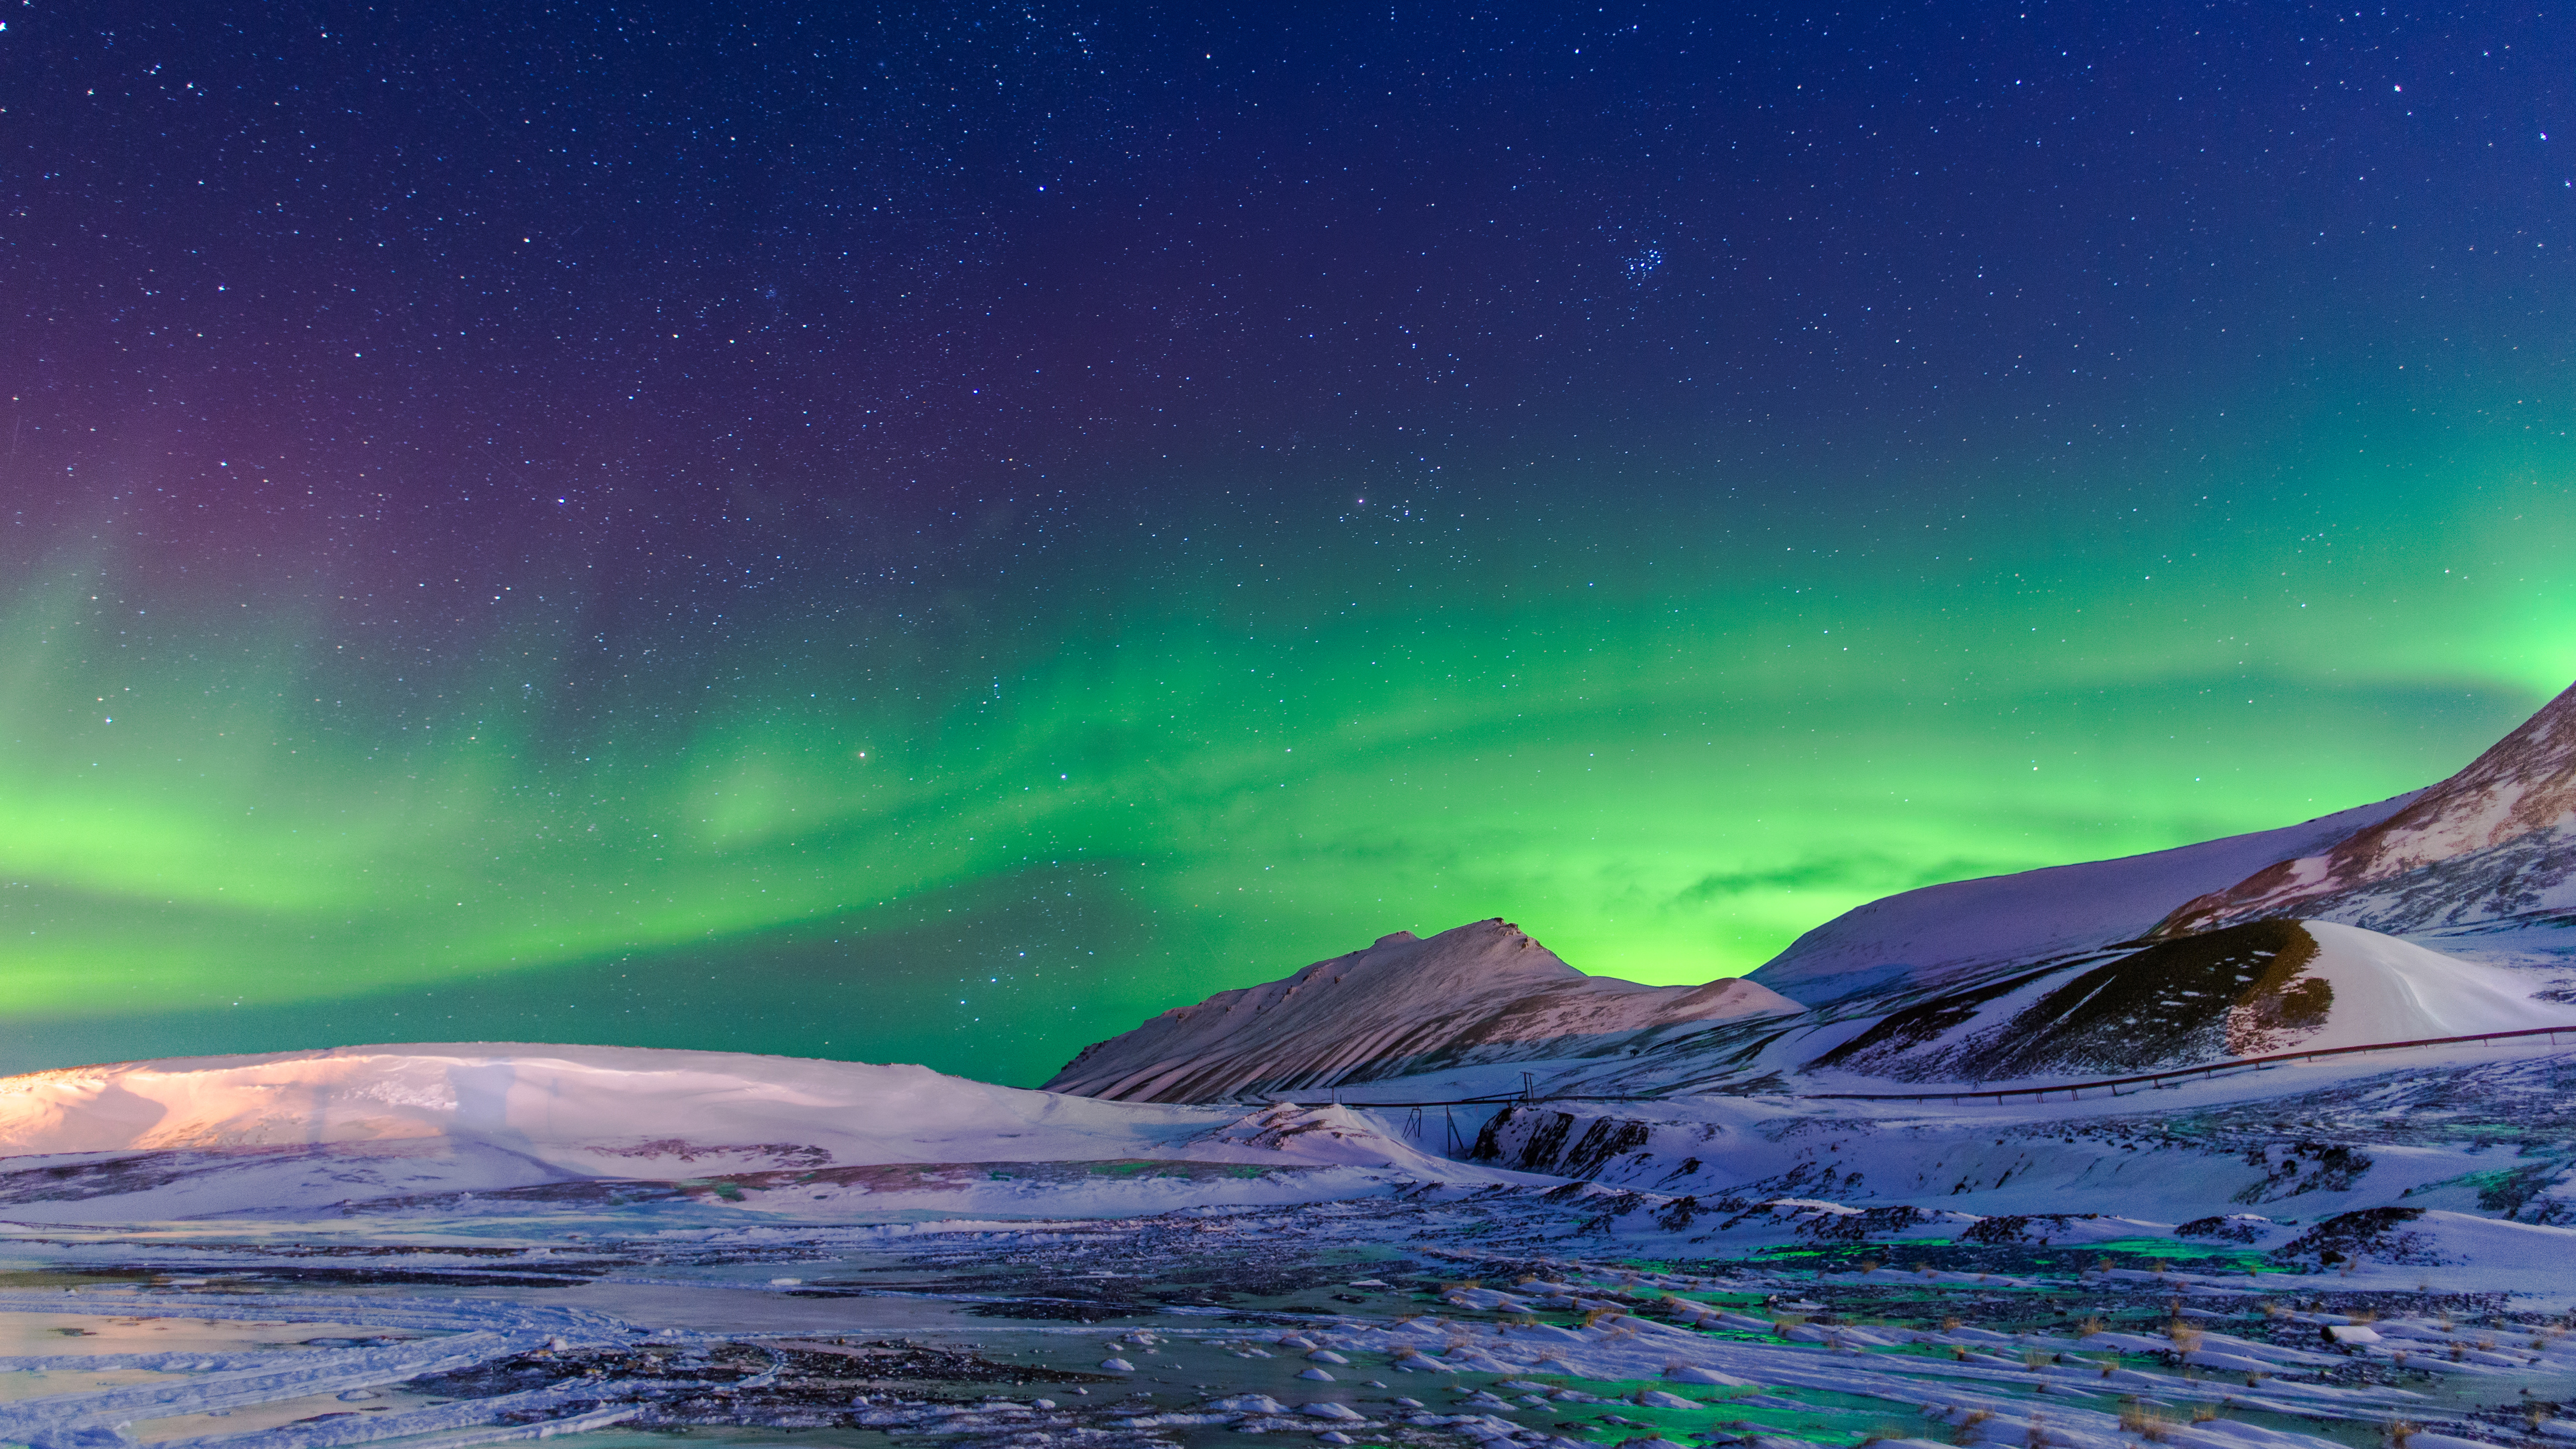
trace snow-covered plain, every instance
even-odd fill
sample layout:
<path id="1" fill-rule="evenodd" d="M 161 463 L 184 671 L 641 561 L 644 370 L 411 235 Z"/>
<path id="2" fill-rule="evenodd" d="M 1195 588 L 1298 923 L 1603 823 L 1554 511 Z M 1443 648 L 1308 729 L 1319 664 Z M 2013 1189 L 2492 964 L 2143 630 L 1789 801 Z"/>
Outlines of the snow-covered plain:
<path id="1" fill-rule="evenodd" d="M 2576 1307 L 2576 1232 L 2561 1143 L 2575 1137 L 2576 1051 L 2543 1045 L 2347 1057 L 2073 1102 L 1886 1102 L 1744 1093 L 1644 1102 L 1544 1102 L 1476 1108 L 1452 1152 L 1439 1110 L 1054 1101 L 920 1072 L 658 1053 L 444 1047 L 128 1066 L 16 1083 L 19 1145 L 67 1149 L 0 1158 L 0 1286 L 0 1317 L 31 1325 L 0 1365 L 0 1441 L 273 1449 L 392 1440 L 444 1446 L 574 1432 L 616 1449 L 689 1425 L 754 1439 L 825 1428 L 962 1444 L 1197 1444 L 1248 1431 L 1414 1444 L 1833 1443 L 1868 1437 L 2128 1449 L 2134 1443 L 2321 1449 L 2402 1421 L 2463 1442 L 2522 1445 L 2576 1393 L 2576 1352 L 2553 1325 Z M 442 1154 L 501 1185 L 381 1194 L 372 1172 Z M 636 1142 L 606 1100 L 622 1083 L 670 1135 Z M 918 1116 L 901 1132 L 865 1108 L 870 1081 Z M 438 1095 L 458 1071 L 508 1090 Z M 109 1103 L 120 1127 L 80 1121 L 88 1103 Z"/>
<path id="2" fill-rule="evenodd" d="M 1274 1202 L 1348 1195 L 1423 1172 L 1510 1182 L 1515 1174 L 1434 1161 L 1420 1147 L 1355 1122 L 1271 1127 L 1242 1108 L 1109 1102 L 984 1084 L 919 1068 L 683 1051 L 501 1044 L 422 1045 L 107 1065 L 0 1079 L 0 1216 L 51 1224 L 111 1224 L 203 1219 L 549 1213 L 579 1206 L 671 1211 L 711 1202 L 809 1218 L 885 1209 L 1127 1214 L 1212 1202 Z"/>

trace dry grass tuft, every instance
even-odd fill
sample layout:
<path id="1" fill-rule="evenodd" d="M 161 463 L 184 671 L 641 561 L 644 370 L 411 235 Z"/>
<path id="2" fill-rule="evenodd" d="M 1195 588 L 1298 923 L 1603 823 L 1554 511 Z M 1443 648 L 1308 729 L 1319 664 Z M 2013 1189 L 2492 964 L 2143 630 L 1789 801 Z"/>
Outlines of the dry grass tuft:
<path id="1" fill-rule="evenodd" d="M 1973 1443 L 1977 1439 L 1976 1428 L 1996 1416 L 1991 1410 L 1977 1409 L 1968 1413 L 1951 1438 L 1952 1444 L 1964 1446 Z"/>
<path id="2" fill-rule="evenodd" d="M 2169 1435 L 2173 1426 L 2172 1421 L 2133 1399 L 2120 1406 L 2119 1421 L 2122 1430 L 2149 1442 L 2162 1443 Z"/>
<path id="3" fill-rule="evenodd" d="M 2204 1340 L 2204 1331 L 2176 1317 L 2167 1327 L 2166 1332 L 2178 1352 L 2187 1354 L 2196 1351 Z"/>

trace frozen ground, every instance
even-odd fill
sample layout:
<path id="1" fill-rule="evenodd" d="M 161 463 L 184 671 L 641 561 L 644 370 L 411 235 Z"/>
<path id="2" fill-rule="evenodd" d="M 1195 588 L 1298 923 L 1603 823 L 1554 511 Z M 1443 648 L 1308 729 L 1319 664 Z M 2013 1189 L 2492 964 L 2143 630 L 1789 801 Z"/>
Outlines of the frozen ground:
<path id="1" fill-rule="evenodd" d="M 282 1226 L 16 1236 L 0 1286 L 0 1437 L 38 1445 L 458 1445 L 572 1432 L 601 1447 L 698 1439 L 848 1444 L 1206 1444 L 1266 1431 L 1337 1444 L 1857 1443 L 1868 1438 L 2101 1449 L 2156 1443 L 2211 1449 L 2375 1444 L 2402 1422 L 2417 1449 L 2546 1442 L 2576 1430 L 2558 1417 L 2576 1382 L 2576 1338 L 2505 1291 L 2459 1291 L 2399 1263 L 2323 1273 L 2222 1237 L 2193 1245 L 2145 1223 L 2107 1226 L 2071 1250 L 1960 1234 L 1678 1255 L 1674 1235 L 1603 1219 L 1597 1190 L 1422 1186 L 1334 1203 L 1214 1208 L 1108 1220 L 959 1220 L 851 1225 L 625 1224 L 602 1218 Z M 2511 1225 L 2431 1215 L 2408 1226 L 2434 1255 Z"/>
<path id="2" fill-rule="evenodd" d="M 1057 1159 L 732 1167 L 689 1178 L 571 1178 L 470 1192 L 319 1195 L 378 1186 L 343 1155 L 381 1141 L 106 1148 L 0 1160 L 0 1440 L 43 1446 L 450 1446 L 573 1433 L 600 1449 L 678 1441 L 1004 1446 L 1232 1443 L 1254 1432 L 1333 1444 L 1855 1444 L 1868 1440 L 2098 1449 L 2363 1449 L 2402 1429 L 2411 1449 L 2565 1443 L 2576 1389 L 2576 1231 L 2560 1225 L 2576 1053 L 2531 1050 L 2286 1069 L 2124 1097 L 2006 1107 L 1707 1098 L 1647 1104 L 1533 1104 L 1465 1125 L 1479 1163 L 1443 1158 L 1439 1115 L 1358 1108 L 1083 1107 L 1138 1117 L 1049 1138 Z M 207 1214 L 188 1183 L 209 1173 L 241 1190 Z M 1087 1144 L 1137 1144 L 1145 1122 L 1157 1157 L 1081 1157 Z M 522 1133 L 523 1161 L 561 1151 Z M 169 1102 L 209 1099 L 162 1081 Z"/>
<path id="3" fill-rule="evenodd" d="M 2089 1449 L 2536 1445 L 2575 1439 L 2576 1349 L 2560 1336 L 2576 1292 L 2576 1056 L 2541 1040 L 2336 1057 L 2116 1095 L 1973 1103 L 1832 1098 L 1910 1083 L 1780 1054 L 1783 1031 L 1850 1042 L 1885 1011 L 1837 1023 L 1771 1013 L 1708 1028 L 1753 1044 L 1727 1095 L 1683 1094 L 1655 1033 L 1564 1068 L 1575 1078 L 1629 1075 L 1658 1096 L 1437 1107 L 1126 1103 L 1003 1089 L 908 1068 L 593 1047 L 417 1046 L 86 1068 L 0 1082 L 0 1441 L 62 1449 L 456 1445 L 573 1433 L 599 1449 L 696 1439 L 877 1445 L 1190 1445 L 1267 1432 L 1328 1444 L 1858 1444 L 1867 1440 Z M 2182 966 L 2260 977 L 2293 948 L 2365 1022 L 2469 1006 L 2509 1021 L 2494 972 L 2548 970 L 2556 935 L 2486 939 L 2485 964 L 2355 931 L 2272 928 Z M 2059 965 L 1913 1037 L 1909 1051 L 1963 1061 L 2040 994 L 2129 958 Z M 1506 1056 L 1358 1086 L 1391 1102 L 1478 1094 L 1554 1066 Z M 2181 968 L 2157 958 L 2117 1010 L 2204 1030 Z M 2077 1044 L 2103 1036 L 2064 1010 Z"/>

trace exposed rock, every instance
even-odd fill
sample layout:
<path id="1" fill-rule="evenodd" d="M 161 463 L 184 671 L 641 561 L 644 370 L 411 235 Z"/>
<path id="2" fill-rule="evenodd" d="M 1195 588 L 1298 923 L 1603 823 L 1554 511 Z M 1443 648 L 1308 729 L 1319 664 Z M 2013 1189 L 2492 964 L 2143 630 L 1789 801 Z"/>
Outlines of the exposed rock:
<path id="1" fill-rule="evenodd" d="M 2282 859 L 2225 888 L 2196 897 L 2175 909 L 2156 927 L 2159 935 L 2190 933 L 2245 920 L 2297 914 L 2400 930 L 2512 915 L 2555 903 L 2576 872 L 2576 730 L 2576 688 L 2570 688 L 2455 775 L 2426 790 L 2386 819 L 2350 833 L 2321 852 Z"/>
<path id="2" fill-rule="evenodd" d="M 1748 980 L 1726 979 L 1700 986 L 1655 987 L 1579 973 L 1516 927 L 1497 919 L 1455 928 L 1425 940 L 1399 931 L 1358 952 L 1317 963 L 1281 981 L 1223 993 L 1154 1018 L 1133 1031 L 1089 1047 L 1045 1086 L 1048 1090 L 1129 1101 L 1203 1101 L 1372 1080 L 1473 1062 L 1608 1055 L 1640 1039 L 1758 1014 L 1799 1011 L 1799 1004 Z"/>

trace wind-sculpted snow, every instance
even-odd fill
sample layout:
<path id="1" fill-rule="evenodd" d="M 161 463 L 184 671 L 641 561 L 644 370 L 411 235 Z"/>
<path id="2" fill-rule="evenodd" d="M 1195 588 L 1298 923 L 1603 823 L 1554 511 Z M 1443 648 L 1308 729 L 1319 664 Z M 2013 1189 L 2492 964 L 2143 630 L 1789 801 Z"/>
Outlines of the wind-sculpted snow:
<path id="1" fill-rule="evenodd" d="M 2157 928 L 2159 934 L 2181 934 L 2266 916 L 2321 915 L 2403 929 L 2511 914 L 2550 903 L 2574 903 L 2563 890 L 2576 867 L 2576 835 L 2568 827 L 2576 818 L 2576 688 L 2569 689 L 2452 777 L 2423 791 L 2387 818 L 2346 834 L 2319 852 L 2295 851 L 2225 888 L 2178 905 Z M 2426 869 L 2516 843 L 2524 849 L 2488 859 L 2466 870 L 2405 883 Z M 2310 908 L 2330 898 L 2337 902 L 2329 911 Z"/>
<path id="2" fill-rule="evenodd" d="M 1636 1268 L 1610 1258 L 1676 1255 L 1652 1225 L 1568 1228 L 1619 1210 L 1623 1194 L 1425 1190 L 1401 1201 L 1102 1223 L 930 1223 L 855 1235 L 733 1235 L 598 1243 L 638 1284 L 696 1282 L 697 1296 L 661 1311 L 742 1320 L 775 1305 L 779 1327 L 708 1334 L 603 1314 L 379 1292 L 360 1297 L 175 1287 L 0 1296 L 0 1314 L 84 1311 L 125 1333 L 233 1314 L 415 1335 L 397 1342 L 284 1347 L 257 1360 L 166 1364 L 160 1378 L 0 1403 L 0 1437 L 49 1449 L 145 1442 L 196 1449 L 318 1449 L 383 1440 L 442 1446 L 567 1434 L 607 1424 L 746 1432 L 870 1430 L 962 1446 L 1214 1444 L 1204 1433 L 1331 1435 L 1439 1449 L 1475 1442 L 1574 1449 L 1653 1438 L 1774 1449 L 1850 1442 L 1911 1423 L 1938 1444 L 2119 1449 L 2150 1439 L 2180 1449 L 2320 1449 L 2396 1417 L 2436 1431 L 2472 1432 L 2459 1394 L 2576 1371 L 2576 1338 L 2540 1326 L 2465 1328 L 2434 1312 L 2383 1311 L 2366 1331 L 2346 1312 L 2283 1308 L 2349 1276 L 2308 1266 L 2253 1293 L 2218 1272 L 2114 1267 L 2094 1253 L 2152 1225 L 2024 1222 L 1975 1238 L 1993 1219 L 1934 1212 L 1877 1239 L 1909 1265 L 1815 1258 Z M 813 1315 L 895 1302 L 974 1307 L 922 1339 L 815 1331 Z M 2086 1252 L 2024 1255 L 2032 1271 L 1936 1268 L 1931 1258 L 1954 1236 L 1987 1254 L 2050 1241 Z M 1074 1282 L 1129 1284 L 1135 1301 L 1084 1303 L 1078 1323 L 1062 1293 Z M 1880 1217 L 1827 1202 L 1778 1202 L 1772 1216 L 1836 1221 Z M 2407 1216 L 2410 1254 L 2454 1231 L 2456 1213 Z M 723 1265 L 749 1253 L 796 1278 L 725 1278 Z M 1241 1308 L 1169 1289 L 1222 1285 Z M 2334 1239 L 2367 1254 L 2375 1242 L 2365 1225 Z"/>
<path id="3" fill-rule="evenodd" d="M 632 1337 L 638 1330 L 600 1314 L 449 1300 L 369 1301 L 340 1296 L 266 1294 L 246 1303 L 235 1296 L 1 1292 L 0 1314 L 102 1313 L 128 1325 L 166 1316 L 205 1322 L 248 1319 L 271 1325 L 302 1322 L 434 1335 L 315 1351 L 287 1350 L 267 1353 L 91 1355 L 69 1361 L 92 1372 L 147 1367 L 169 1375 L 158 1381 L 0 1402 L 0 1438 L 41 1447 L 121 1443 L 114 1426 L 132 1421 L 227 1413 L 279 1401 L 352 1393 L 371 1398 L 376 1388 L 439 1373 L 472 1368 L 504 1356 Z M 357 1423 L 270 1436 L 232 1435 L 209 1441 L 246 1449 L 262 1442 L 307 1446 L 463 1427 L 553 1405 L 485 1402 L 373 1420 L 350 1414 Z M 0 1358 L 0 1370 L 32 1371 L 62 1365 L 63 1358 Z"/>
<path id="4" fill-rule="evenodd" d="M 2576 1220 L 2576 1161 L 2563 1145 L 2576 1124 L 2576 1054 L 2559 1047 L 2501 1061 L 2476 1047 L 2424 1052 L 2413 1067 L 2350 1058 L 2076 1102 L 1925 1104 L 1705 1097 L 1654 1103 L 1539 1103 L 1506 1107 L 1483 1128 L 1471 1155 L 1517 1171 L 1580 1177 L 1602 1192 L 1631 1194 L 1626 1217 L 1673 1237 L 1678 1252 L 1715 1252 L 1728 1245 L 1886 1241 L 1925 1237 L 1966 1242 L 2071 1242 L 2162 1233 L 2276 1249 L 2296 1234 L 2265 1215 L 2312 1223 L 2322 1215 L 2395 1205 L 2564 1229 Z M 2465 1247 L 2458 1256 L 2503 1281 L 2540 1239 Z M 2499 1162 L 2498 1141 L 2522 1144 Z"/>
<path id="5" fill-rule="evenodd" d="M 1581 974 L 1512 925 L 1493 919 L 1459 927 L 1425 940 L 1400 931 L 1361 951 L 1312 965 L 1278 982 L 1220 994 L 1164 1014 L 1129 1032 L 1087 1048 L 1049 1083 L 1047 1089 L 1115 1100 L 1190 1102 L 1335 1086 L 1460 1066 L 1510 1061 L 1609 1056 L 1748 1016 L 1796 1012 L 1799 1005 L 1749 981 L 1725 980 L 1698 987 L 1653 987 Z"/>

